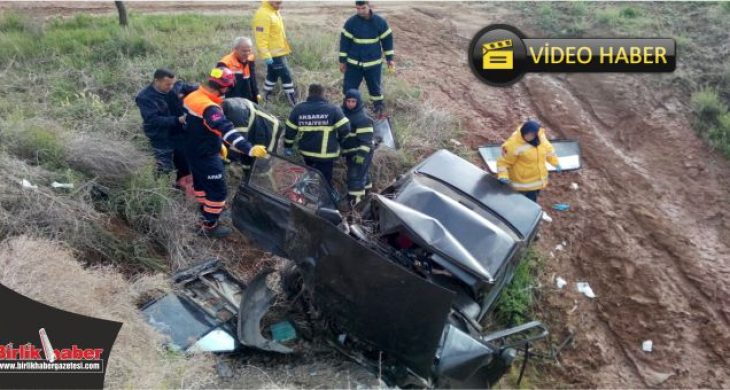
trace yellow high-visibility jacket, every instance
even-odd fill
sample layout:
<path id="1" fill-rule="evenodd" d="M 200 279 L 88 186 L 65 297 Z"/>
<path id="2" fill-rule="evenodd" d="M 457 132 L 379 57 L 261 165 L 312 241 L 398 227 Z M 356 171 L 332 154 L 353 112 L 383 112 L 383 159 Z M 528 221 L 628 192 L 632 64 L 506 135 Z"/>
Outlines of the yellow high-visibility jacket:
<path id="1" fill-rule="evenodd" d="M 287 55 L 291 53 L 291 49 L 287 40 L 282 17 L 279 12 L 270 5 L 268 1 L 264 1 L 260 8 L 256 11 L 252 25 L 258 56 L 265 60 L 274 57 L 279 57 Z"/>
<path id="2" fill-rule="evenodd" d="M 546 136 L 544 127 L 539 129 L 538 136 L 540 141 L 539 145 L 535 147 L 523 139 L 520 130 L 520 125 L 517 129 L 502 145 L 502 156 L 497 160 L 498 177 L 510 179 L 512 187 L 517 191 L 524 192 L 544 189 L 548 182 L 548 170 L 545 164 L 547 160 L 553 166 L 558 166 L 558 160 L 553 147 Z"/>

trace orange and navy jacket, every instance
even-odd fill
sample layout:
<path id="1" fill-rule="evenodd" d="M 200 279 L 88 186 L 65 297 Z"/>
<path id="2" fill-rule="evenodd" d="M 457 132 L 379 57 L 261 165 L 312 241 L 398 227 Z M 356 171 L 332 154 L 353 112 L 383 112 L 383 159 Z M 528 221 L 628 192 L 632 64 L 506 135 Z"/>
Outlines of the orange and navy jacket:
<path id="1" fill-rule="evenodd" d="M 221 149 L 221 143 L 225 142 L 229 147 L 241 153 L 248 154 L 251 145 L 242 134 L 235 129 L 233 123 L 226 118 L 220 105 L 224 99 L 201 86 L 195 91 L 189 94 L 183 101 L 183 106 L 187 114 L 186 127 L 188 143 L 188 153 L 193 157 L 208 157 L 217 156 Z"/>
<path id="2" fill-rule="evenodd" d="M 226 97 L 239 97 L 247 99 L 258 104 L 257 96 L 259 93 L 256 82 L 255 69 L 255 58 L 253 54 L 248 56 L 247 62 L 243 63 L 236 56 L 235 52 L 231 52 L 220 60 L 217 65 L 218 67 L 223 66 L 231 70 L 235 75 L 235 85 L 226 93 Z"/>

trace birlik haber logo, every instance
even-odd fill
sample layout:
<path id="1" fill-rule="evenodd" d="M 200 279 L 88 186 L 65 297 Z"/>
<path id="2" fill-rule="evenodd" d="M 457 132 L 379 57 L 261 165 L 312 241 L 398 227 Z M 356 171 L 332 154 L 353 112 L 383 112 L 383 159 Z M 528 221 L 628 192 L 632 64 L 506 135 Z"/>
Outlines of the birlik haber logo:
<path id="1" fill-rule="evenodd" d="M 528 72 L 673 72 L 676 67 L 676 45 L 674 39 L 664 38 L 528 38 L 518 29 L 510 25 L 496 24 L 486 27 L 477 33 L 472 40 L 469 47 L 469 63 L 472 70 L 479 79 L 492 86 L 508 86 L 518 81 Z"/>
<path id="2" fill-rule="evenodd" d="M 70 348 L 54 349 L 44 327 L 39 330 L 40 349 L 33 342 L 16 346 L 12 343 L 0 346 L 0 373 L 47 373 L 82 372 L 103 373 L 103 361 L 101 357 L 104 350 L 103 348 L 82 348 L 74 344 Z"/>
<path id="3" fill-rule="evenodd" d="M 111 350 L 122 323 L 99 319 L 65 311 L 40 303 L 22 295 L 5 286 L 0 283 L 0 313 L 4 314 L 0 322 L 0 388 L 5 389 L 29 388 L 56 389 L 101 389 L 104 385 L 104 378 Z"/>

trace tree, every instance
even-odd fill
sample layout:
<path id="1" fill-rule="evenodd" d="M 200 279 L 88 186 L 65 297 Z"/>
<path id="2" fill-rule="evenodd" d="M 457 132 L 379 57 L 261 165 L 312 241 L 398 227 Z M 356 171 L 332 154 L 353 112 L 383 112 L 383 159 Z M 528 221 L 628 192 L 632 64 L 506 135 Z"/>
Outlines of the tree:
<path id="1" fill-rule="evenodd" d="M 119 19 L 119 24 L 126 27 L 128 24 L 127 12 L 126 7 L 123 1 L 114 1 L 115 5 L 118 11 Z"/>

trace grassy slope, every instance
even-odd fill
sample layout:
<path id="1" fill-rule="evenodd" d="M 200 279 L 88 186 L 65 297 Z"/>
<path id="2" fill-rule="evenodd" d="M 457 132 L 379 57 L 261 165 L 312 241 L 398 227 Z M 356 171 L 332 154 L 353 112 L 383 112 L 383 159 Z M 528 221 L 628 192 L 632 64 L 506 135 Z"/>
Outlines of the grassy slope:
<path id="1" fill-rule="evenodd" d="M 722 60 L 730 54 L 728 23 L 730 16 L 730 2 L 704 3 L 660 3 L 656 2 L 636 3 L 610 3 L 562 2 L 558 3 L 519 3 L 522 11 L 528 20 L 534 21 L 534 28 L 547 36 L 562 37 L 670 37 L 675 39 L 677 44 L 677 69 L 675 73 L 652 77 L 659 87 L 670 87 L 685 97 L 695 115 L 695 129 L 712 146 L 730 158 L 730 115 L 728 108 L 730 97 L 730 64 Z"/>
<path id="2" fill-rule="evenodd" d="M 164 228 L 172 224 L 182 229 L 194 219 L 190 213 L 180 215 L 182 198 L 169 190 L 170 178 L 154 179 L 145 139 L 140 130 L 141 121 L 132 97 L 147 83 L 154 69 L 163 66 L 175 69 L 181 78 L 194 81 L 203 79 L 207 71 L 227 50 L 232 37 L 249 31 L 248 20 L 238 16 L 160 15 L 131 15 L 129 29 L 120 29 L 113 17 L 92 17 L 83 15 L 42 23 L 27 17 L 7 13 L 0 18 L 0 140 L 0 169 L 15 181 L 24 177 L 41 186 L 40 195 L 32 192 L 31 199 L 56 204 L 40 213 L 29 213 L 32 205 L 27 192 L 15 188 L 0 190 L 0 211 L 8 217 L 0 226 L 0 239 L 28 231 L 62 241 L 84 253 L 86 261 L 104 260 L 135 268 L 165 268 L 168 260 L 184 262 L 183 258 L 198 255 L 187 237 Z M 399 79 L 385 77 L 386 98 L 402 149 L 400 154 L 383 153 L 376 159 L 375 178 L 382 185 L 433 149 L 451 146 L 448 140 L 459 136 L 462 127 L 451 115 L 423 103 L 420 90 Z M 337 31 L 323 31 L 297 25 L 289 31 L 296 49 L 291 59 L 296 81 L 300 87 L 317 81 L 329 87 L 328 94 L 338 100 L 342 80 L 336 62 Z M 500 322 L 512 324 L 523 322 L 533 297 L 531 284 L 539 260 L 533 253 L 518 270 L 514 284 L 505 292 L 499 311 Z M 75 183 L 78 189 L 70 194 L 49 191 L 46 187 L 53 180 Z M 289 108 L 282 101 L 266 107 L 280 117 L 287 116 Z M 122 221 L 122 227 L 104 222 L 110 216 Z M 75 219 L 79 220 L 71 230 L 65 227 Z M 105 196 L 95 193 L 100 187 Z"/>

